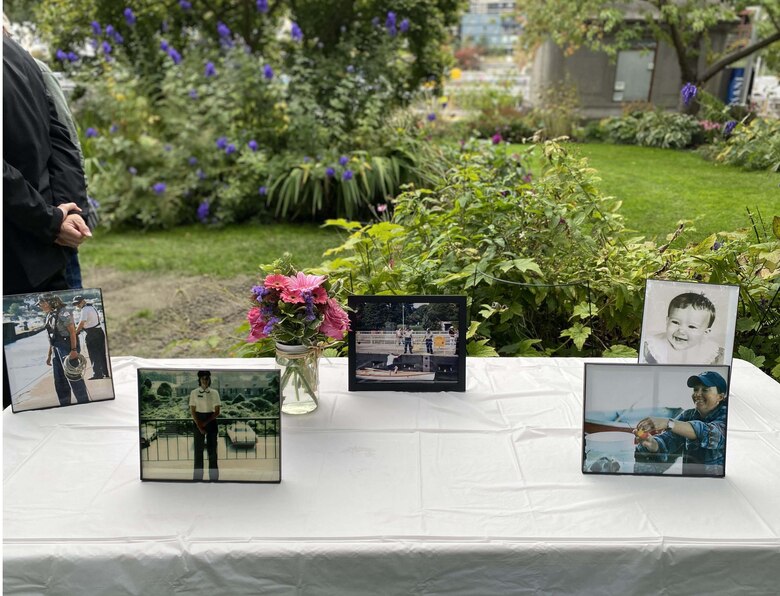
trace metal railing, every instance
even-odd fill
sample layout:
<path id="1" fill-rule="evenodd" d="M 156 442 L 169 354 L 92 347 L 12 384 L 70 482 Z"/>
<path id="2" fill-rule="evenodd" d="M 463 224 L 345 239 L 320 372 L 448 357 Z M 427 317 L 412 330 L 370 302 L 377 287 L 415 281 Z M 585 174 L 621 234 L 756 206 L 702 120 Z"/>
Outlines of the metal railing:
<path id="1" fill-rule="evenodd" d="M 221 417 L 217 419 L 218 429 L 218 459 L 223 460 L 258 459 L 279 459 L 280 453 L 279 417 L 231 418 Z M 196 428 L 193 420 L 182 418 L 170 419 L 142 419 L 139 432 L 142 451 L 142 460 L 147 461 L 183 461 L 194 460 L 194 435 Z"/>

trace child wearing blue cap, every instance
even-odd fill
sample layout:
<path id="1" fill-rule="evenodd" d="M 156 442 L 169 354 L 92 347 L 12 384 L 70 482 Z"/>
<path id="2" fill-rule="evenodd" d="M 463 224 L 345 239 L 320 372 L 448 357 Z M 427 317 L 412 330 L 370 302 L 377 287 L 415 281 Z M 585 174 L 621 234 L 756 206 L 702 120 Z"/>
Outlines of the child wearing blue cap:
<path id="1" fill-rule="evenodd" d="M 657 454 L 648 460 L 660 463 L 671 463 L 681 451 L 683 455 L 683 474 L 690 475 L 722 476 L 724 472 L 728 389 L 727 382 L 717 371 L 705 371 L 688 378 L 687 386 L 693 389 L 692 397 L 694 408 L 685 410 L 675 419 L 652 417 L 645 418 L 636 425 L 635 434 L 640 438 L 636 448 L 637 454 Z M 661 431 L 660 434 L 648 434 Z"/>

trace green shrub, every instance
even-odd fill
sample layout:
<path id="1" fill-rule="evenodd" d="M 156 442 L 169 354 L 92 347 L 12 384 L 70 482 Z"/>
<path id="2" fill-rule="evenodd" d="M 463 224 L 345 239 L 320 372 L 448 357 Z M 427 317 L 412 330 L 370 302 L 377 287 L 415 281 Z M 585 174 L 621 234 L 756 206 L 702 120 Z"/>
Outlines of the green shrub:
<path id="1" fill-rule="evenodd" d="M 700 153 L 709 159 L 725 164 L 737 166 L 747 170 L 769 170 L 773 172 L 780 172 L 780 120 L 772 120 L 757 118 L 746 124 L 737 124 L 730 136 L 726 139 L 722 139 L 712 145 L 701 148 Z"/>
<path id="2" fill-rule="evenodd" d="M 775 346 L 780 342 L 780 299 L 772 301 L 780 285 L 780 242 L 765 229 L 716 234 L 695 245 L 684 247 L 678 237 L 663 247 L 625 234 L 617 202 L 599 193 L 597 173 L 553 141 L 543 144 L 544 167 L 532 178 L 524 167 L 533 148 L 523 154 L 511 153 L 506 147 L 472 143 L 466 146 L 442 181 L 432 190 L 411 190 L 396 198 L 393 220 L 366 225 L 342 220 L 328 222 L 351 233 L 346 243 L 325 253 L 333 259 L 324 264 L 330 275 L 341 279 L 357 294 L 450 293 L 467 295 L 471 322 L 468 333 L 470 355 L 581 355 L 635 356 L 640 333 L 645 281 L 649 278 L 700 281 L 741 286 L 735 354 L 751 361 L 780 378 L 780 360 Z"/>
<path id="3" fill-rule="evenodd" d="M 691 116 L 684 114 L 656 110 L 652 111 L 636 111 L 618 118 L 610 118 L 602 121 L 605 138 L 610 142 L 622 144 L 633 144 L 652 147 L 682 149 L 699 144 L 704 140 L 704 134 L 702 128 L 697 120 Z"/>

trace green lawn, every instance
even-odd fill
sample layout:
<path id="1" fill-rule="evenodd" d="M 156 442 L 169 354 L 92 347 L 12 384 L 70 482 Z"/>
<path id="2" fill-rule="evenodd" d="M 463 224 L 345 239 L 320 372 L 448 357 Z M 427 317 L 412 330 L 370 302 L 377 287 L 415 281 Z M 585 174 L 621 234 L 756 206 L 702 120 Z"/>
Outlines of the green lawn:
<path id="1" fill-rule="evenodd" d="M 308 224 L 244 225 L 221 228 L 209 228 L 199 225 L 182 227 L 167 231 L 141 232 L 137 231 L 115 232 L 98 231 L 93 239 L 83 244 L 79 252 L 83 269 L 106 267 L 122 270 L 140 270 L 156 272 L 174 272 L 184 275 L 210 274 L 225 278 L 254 273 L 258 264 L 271 262 L 286 252 L 292 253 L 296 265 L 307 268 L 321 264 L 323 251 L 342 242 L 342 236 L 333 230 Z"/>
<path id="2" fill-rule="evenodd" d="M 702 239 L 714 232 L 734 230 L 750 226 L 746 208 L 755 214 L 759 212 L 767 224 L 771 225 L 772 216 L 780 214 L 780 175 L 768 172 L 748 172 L 732 167 L 714 164 L 691 152 L 651 148 L 602 144 L 579 144 L 572 146 L 573 151 L 587 158 L 602 178 L 601 188 L 605 194 L 614 196 L 623 201 L 621 210 L 627 227 L 649 237 L 657 236 L 662 239 L 675 229 L 679 220 L 692 219 L 697 230 L 688 240 Z"/>

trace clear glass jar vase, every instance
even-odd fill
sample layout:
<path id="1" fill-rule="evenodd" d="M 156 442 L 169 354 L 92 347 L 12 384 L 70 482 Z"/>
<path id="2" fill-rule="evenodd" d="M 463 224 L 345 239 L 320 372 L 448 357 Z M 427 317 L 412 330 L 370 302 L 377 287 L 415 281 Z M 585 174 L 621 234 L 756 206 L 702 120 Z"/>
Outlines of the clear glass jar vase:
<path id="1" fill-rule="evenodd" d="M 283 344 L 276 342 L 276 363 L 280 367 L 281 375 L 280 387 L 281 393 L 281 411 L 286 414 L 298 415 L 313 412 L 318 406 L 318 349 L 306 346 Z"/>

